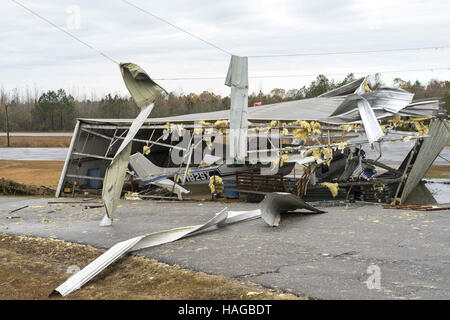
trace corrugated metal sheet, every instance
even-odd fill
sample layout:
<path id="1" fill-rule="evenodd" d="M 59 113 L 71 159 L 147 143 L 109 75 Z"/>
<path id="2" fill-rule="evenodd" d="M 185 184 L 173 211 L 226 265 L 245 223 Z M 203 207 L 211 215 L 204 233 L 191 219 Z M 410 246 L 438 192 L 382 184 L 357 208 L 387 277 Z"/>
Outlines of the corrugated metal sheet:
<path id="1" fill-rule="evenodd" d="M 62 284 L 56 288 L 54 292 L 59 292 L 63 297 L 79 289 L 103 270 L 123 255 L 128 252 L 134 251 L 167 243 L 203 232 L 214 230 L 228 224 L 256 218 L 260 216 L 260 211 L 256 210 L 247 212 L 233 212 L 223 210 L 216 215 L 204 224 L 178 228 L 136 237 L 118 243 L 112 247 Z"/>
<path id="2" fill-rule="evenodd" d="M 135 101 L 136 105 L 141 108 L 146 106 L 153 102 L 160 94 L 161 92 L 165 90 L 153 81 L 144 70 L 137 65 L 132 63 L 120 63 L 119 67 L 125 84 L 128 90 Z"/>
<path id="3" fill-rule="evenodd" d="M 412 191 L 424 176 L 436 158 L 447 144 L 450 138 L 449 123 L 443 119 L 432 119 L 429 128 L 429 137 L 424 138 L 424 141 L 420 149 L 414 164 L 409 174 L 402 193 L 400 204 L 404 203 Z"/>
<path id="4" fill-rule="evenodd" d="M 292 211 L 299 209 L 306 209 L 313 212 L 318 213 L 324 213 L 324 212 L 310 205 L 300 198 L 290 193 L 278 192 L 267 194 L 264 199 L 260 204 L 261 208 L 261 216 L 266 223 L 270 226 L 278 226 L 281 218 L 280 214 L 285 212 Z"/>
<path id="5" fill-rule="evenodd" d="M 363 98 L 357 102 L 359 114 L 364 125 L 366 135 L 370 144 L 372 144 L 377 141 L 384 136 L 384 134 L 378 122 L 375 114 L 371 106 L 367 100 Z"/>
<path id="6" fill-rule="evenodd" d="M 55 291 L 65 296 L 79 289 L 103 270 L 125 253 L 156 246 L 174 241 L 201 233 L 215 230 L 234 223 L 260 218 L 262 214 L 274 217 L 278 216 L 278 223 L 280 213 L 303 208 L 319 213 L 324 212 L 309 205 L 299 198 L 292 194 L 288 193 L 273 193 L 267 195 L 260 205 L 261 209 L 246 211 L 227 211 L 225 209 L 215 215 L 214 217 L 204 224 L 177 228 L 136 237 L 125 241 L 120 242 L 112 247 L 96 259 L 55 289 Z"/>
<path id="7" fill-rule="evenodd" d="M 329 97 L 346 95 L 354 93 L 360 86 L 364 81 L 367 77 L 362 77 L 360 78 L 355 80 L 345 85 L 335 89 L 326 92 L 320 95 L 319 97 Z"/>
<path id="8" fill-rule="evenodd" d="M 77 121 L 74 130 L 70 144 L 69 149 L 67 153 L 66 158 L 62 172 L 60 178 L 55 196 L 58 198 L 60 196 L 62 188 L 69 164 L 70 159 L 74 148 L 75 142 L 78 138 L 79 133 L 80 121 Z"/>
<path id="9" fill-rule="evenodd" d="M 230 86 L 231 90 L 230 98 L 231 102 L 230 107 L 230 126 L 229 142 L 230 157 L 242 160 L 247 156 L 247 140 L 248 118 L 248 58 L 236 56 L 232 55 L 228 71 L 226 78 L 225 85 Z"/>
<path id="10" fill-rule="evenodd" d="M 131 148 L 132 144 L 128 143 L 125 149 L 115 157 L 114 163 L 107 167 L 106 172 L 104 177 L 102 193 L 102 200 L 104 204 L 107 216 L 112 220 L 115 212 L 117 208 L 117 203 L 120 198 L 126 174 L 126 169 L 128 165 L 129 161 L 129 157 L 131 152 Z"/>
<path id="11" fill-rule="evenodd" d="M 353 122 L 360 122 L 359 111 L 355 109 L 344 116 L 339 116 L 329 117 L 345 100 L 347 96 L 340 96 L 336 97 L 304 99 L 278 103 L 248 108 L 248 121 L 264 121 L 279 120 L 284 121 L 307 120 L 318 120 L 326 123 L 337 124 L 341 124 Z M 230 119 L 229 109 L 220 111 L 190 114 L 158 118 L 147 118 L 145 125 L 172 122 L 186 122 L 222 120 Z M 439 104 L 438 100 L 433 100 L 418 104 L 413 102 L 396 114 L 408 116 L 410 115 L 423 116 L 435 116 L 439 109 Z M 82 118 L 80 121 L 91 124 L 129 125 L 134 119 L 90 119 Z M 383 119 L 391 116 L 394 114 L 383 109 L 374 109 L 377 119 Z"/>
<path id="12" fill-rule="evenodd" d="M 112 220 L 123 187 L 126 171 L 129 161 L 132 143 L 131 142 L 149 115 L 155 105 L 152 103 L 146 107 L 143 108 L 138 116 L 132 123 L 125 138 L 120 146 L 106 172 L 103 183 L 102 198 L 108 217 Z"/>

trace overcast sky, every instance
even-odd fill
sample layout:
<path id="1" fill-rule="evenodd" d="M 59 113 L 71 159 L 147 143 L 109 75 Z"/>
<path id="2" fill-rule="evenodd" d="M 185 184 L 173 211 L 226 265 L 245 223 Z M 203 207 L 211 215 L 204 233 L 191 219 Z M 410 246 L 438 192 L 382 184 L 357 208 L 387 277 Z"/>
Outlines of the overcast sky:
<path id="1" fill-rule="evenodd" d="M 316 0 L 312 1 L 252 1 L 238 0 L 216 1 L 198 0 L 194 1 L 180 0 L 157 1 L 129 0 L 139 6 L 199 36 L 236 55 L 252 55 L 371 50 L 450 45 L 450 1 L 435 0 L 335 1 Z M 224 77 L 216 80 L 157 81 L 168 91 L 201 93 L 204 89 L 223 94 L 229 94 L 229 88 L 223 85 L 230 56 L 199 41 L 143 13 L 119 0 L 56 0 L 17 0 L 117 61 L 138 63 L 154 78 L 195 77 Z M 0 84 L 6 88 L 36 86 L 41 90 L 62 88 L 89 95 L 93 89 L 100 95 L 109 92 L 127 93 L 118 66 L 34 16 L 10 0 L 1 0 L 0 5 Z M 250 92 L 261 90 L 267 92 L 276 87 L 285 89 L 298 88 L 311 82 L 317 74 L 339 74 L 351 72 L 427 69 L 450 67 L 450 48 L 445 49 L 367 54 L 249 59 L 249 76 L 310 74 L 315 76 L 305 77 L 250 79 Z M 412 80 L 427 81 L 432 78 L 450 81 L 450 70 L 388 73 L 381 78 L 390 85 L 394 77 Z M 331 76 L 339 80 L 344 76 Z"/>

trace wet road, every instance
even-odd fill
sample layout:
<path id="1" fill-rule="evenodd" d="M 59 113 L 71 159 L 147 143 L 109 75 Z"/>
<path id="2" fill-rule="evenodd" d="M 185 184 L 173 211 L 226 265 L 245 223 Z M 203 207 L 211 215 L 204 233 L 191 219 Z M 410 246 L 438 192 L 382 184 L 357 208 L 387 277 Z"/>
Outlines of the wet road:
<path id="1" fill-rule="evenodd" d="M 384 142 L 382 145 L 382 156 L 379 161 L 388 164 L 400 164 L 412 148 L 415 143 L 409 142 L 395 142 L 397 143 L 389 142 Z M 436 165 L 450 165 L 450 148 L 444 148 L 440 154 L 441 157 L 437 157 L 434 163 Z M 376 159 L 379 155 L 378 150 L 371 150 L 369 146 L 364 147 L 364 151 L 366 151 L 366 156 L 371 159 Z M 448 160 L 448 161 L 441 158 L 442 157 Z M 378 148 L 378 145 L 375 146 Z"/>
<path id="2" fill-rule="evenodd" d="M 10 132 L 9 135 L 12 136 L 72 136 L 73 133 L 71 132 Z M 6 132 L 0 132 L 0 137 L 3 136 L 7 136 Z"/>
<path id="3" fill-rule="evenodd" d="M 52 161 L 65 161 L 68 150 L 68 148 L 0 148 L 0 160 L 29 160 Z"/>
<path id="4" fill-rule="evenodd" d="M 207 233 L 140 251 L 137 253 L 173 265 L 177 264 L 189 269 L 228 276 L 241 280 L 248 280 L 269 287 L 277 287 L 289 292 L 321 299 L 450 299 L 450 210 L 429 212 L 383 209 L 378 205 L 359 207 L 341 207 L 325 208 L 326 214 L 291 213 L 282 215 L 280 226 L 276 228 L 269 227 L 260 219 L 240 223 Z M 107 248 L 120 241 L 143 234 L 179 227 L 204 223 L 226 205 L 216 202 L 182 202 L 166 203 L 154 201 L 120 201 L 116 219 L 112 227 L 98 227 L 104 208 L 86 209 L 80 204 L 50 205 L 47 199 L 15 198 L 0 198 L 0 232 L 33 236 L 50 237 Z M 239 203 L 228 203 L 229 210 L 254 210 L 258 204 Z M 366 280 L 378 278 L 379 288 L 368 289 Z M 9 214 L 9 210 L 25 205 L 29 208 Z M 72 265 L 74 261 L 67 257 L 67 264 Z M 20 217 L 15 219 L 6 219 L 12 215 Z"/>

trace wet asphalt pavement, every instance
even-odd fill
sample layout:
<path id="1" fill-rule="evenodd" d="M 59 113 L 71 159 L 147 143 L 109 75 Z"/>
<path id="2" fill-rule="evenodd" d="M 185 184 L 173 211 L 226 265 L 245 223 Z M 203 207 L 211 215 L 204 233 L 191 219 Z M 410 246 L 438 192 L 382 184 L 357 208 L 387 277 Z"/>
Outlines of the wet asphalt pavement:
<path id="1" fill-rule="evenodd" d="M 72 136 L 73 134 L 73 132 L 10 132 L 9 135 L 12 136 L 25 136 L 29 137 L 44 136 Z M 0 137 L 4 136 L 8 136 L 6 132 L 0 132 Z"/>
<path id="2" fill-rule="evenodd" d="M 270 228 L 260 219 L 240 223 L 217 230 L 137 252 L 138 254 L 170 264 L 177 264 L 189 269 L 251 281 L 270 287 L 277 287 L 289 292 L 321 299 L 450 299 L 450 210 L 427 212 L 404 210 L 383 209 L 379 206 L 372 205 L 361 207 L 341 207 L 325 208 L 326 214 L 289 213 L 282 215 L 280 227 Z M 0 232 L 33 236 L 50 237 L 107 248 L 120 241 L 139 235 L 171 228 L 204 223 L 226 206 L 231 210 L 251 210 L 257 208 L 258 204 L 238 203 L 199 202 L 167 203 L 152 201 L 120 201 L 117 217 L 112 227 L 98 227 L 104 212 L 102 208 L 85 209 L 83 204 L 48 204 L 52 199 L 15 198 L 0 198 Z M 368 289 L 366 281 L 379 273 L 380 289 Z M 25 205 L 30 206 L 10 215 L 8 211 Z M 68 256 L 67 265 L 74 264 Z M 8 215 L 21 218 L 7 219 Z M 376 272 L 369 275 L 368 268 Z"/>
<path id="3" fill-rule="evenodd" d="M 48 161 L 65 161 L 68 150 L 68 148 L 0 148 L 0 160 L 25 160 Z"/>

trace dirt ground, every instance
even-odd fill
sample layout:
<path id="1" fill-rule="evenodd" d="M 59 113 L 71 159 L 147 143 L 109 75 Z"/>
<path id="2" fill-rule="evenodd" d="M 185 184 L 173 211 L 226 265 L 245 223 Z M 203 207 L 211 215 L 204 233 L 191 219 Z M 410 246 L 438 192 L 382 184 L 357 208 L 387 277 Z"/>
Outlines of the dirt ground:
<path id="1" fill-rule="evenodd" d="M 153 299 L 306 299 L 283 293 L 277 290 L 267 289 L 253 283 L 234 280 L 224 277 L 186 270 L 178 266 L 171 266 L 146 258 L 128 255 L 120 259 L 79 290 L 63 298 L 58 295 L 48 298 L 49 294 L 70 276 L 67 270 L 76 266 L 83 267 L 105 251 L 93 247 L 56 240 L 15 236 L 0 234 L 0 299 Z"/>
<path id="2" fill-rule="evenodd" d="M 10 147 L 39 147 L 46 148 L 44 147 L 64 148 L 68 148 L 71 140 L 71 136 L 10 136 Z M 7 147 L 7 136 L 0 136 L 0 147 Z"/>
<path id="3" fill-rule="evenodd" d="M 57 161 L 28 161 L 4 160 L 0 160 L 0 177 L 15 181 L 21 183 L 40 186 L 41 185 L 56 188 L 58 184 L 60 176 L 64 163 Z"/>

